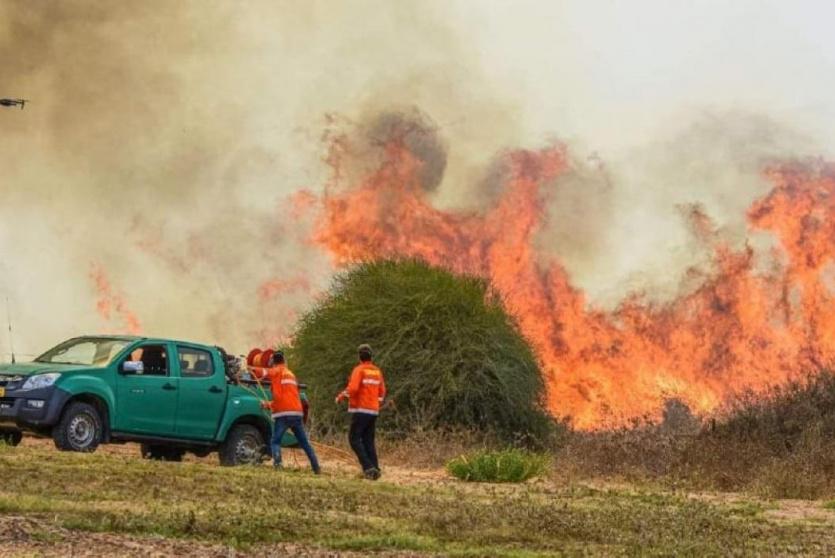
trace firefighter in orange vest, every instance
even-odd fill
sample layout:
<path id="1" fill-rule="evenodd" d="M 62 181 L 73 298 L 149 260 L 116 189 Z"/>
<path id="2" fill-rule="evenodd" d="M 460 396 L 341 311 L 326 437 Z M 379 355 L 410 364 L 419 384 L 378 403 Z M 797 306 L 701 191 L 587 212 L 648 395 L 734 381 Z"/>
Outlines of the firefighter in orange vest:
<path id="1" fill-rule="evenodd" d="M 316 455 L 307 437 L 303 423 L 303 408 L 299 393 L 297 380 L 292 371 L 286 367 L 283 351 L 277 350 L 271 358 L 271 366 L 268 372 L 272 397 L 272 401 L 263 401 L 262 406 L 271 411 L 274 422 L 273 437 L 271 443 L 272 454 L 275 468 L 281 469 L 281 440 L 288 429 L 292 431 L 300 446 L 307 455 L 314 473 L 319 475 L 320 467 Z"/>
<path id="2" fill-rule="evenodd" d="M 346 389 L 335 398 L 337 403 L 347 398 L 349 402 L 348 412 L 353 415 L 349 432 L 349 442 L 359 461 L 365 477 L 372 480 L 377 480 L 381 474 L 375 446 L 375 429 L 377 416 L 386 394 L 386 390 L 382 371 L 372 363 L 372 353 L 370 345 L 364 344 L 358 347 L 359 364 L 353 369 Z"/>

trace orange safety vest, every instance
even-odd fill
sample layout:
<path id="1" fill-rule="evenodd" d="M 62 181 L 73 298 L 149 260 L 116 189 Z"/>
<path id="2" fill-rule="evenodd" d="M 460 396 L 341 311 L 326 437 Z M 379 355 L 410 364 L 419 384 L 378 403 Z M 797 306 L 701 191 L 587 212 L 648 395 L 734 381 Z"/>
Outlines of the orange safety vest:
<path id="1" fill-rule="evenodd" d="M 271 383 L 272 400 L 270 406 L 273 418 L 289 416 L 294 416 L 303 417 L 303 408 L 299 393 L 297 380 L 292 371 L 282 364 L 269 369 L 268 375 Z"/>
<path id="2" fill-rule="evenodd" d="M 348 413 L 360 413 L 378 415 L 381 404 L 386 394 L 386 390 L 382 371 L 370 362 L 362 362 L 353 369 L 348 385 L 342 394 L 349 399 Z"/>

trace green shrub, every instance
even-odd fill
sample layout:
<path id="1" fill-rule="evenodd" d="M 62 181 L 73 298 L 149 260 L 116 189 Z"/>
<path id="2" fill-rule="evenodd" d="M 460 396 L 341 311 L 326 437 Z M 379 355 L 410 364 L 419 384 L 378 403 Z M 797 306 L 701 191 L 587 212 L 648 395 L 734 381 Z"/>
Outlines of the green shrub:
<path id="1" fill-rule="evenodd" d="M 543 409 L 544 385 L 535 355 L 498 298 L 483 279 L 460 275 L 416 261 L 385 261 L 361 264 L 336 277 L 329 295 L 301 319 L 292 346 L 288 351 L 289 364 L 309 387 L 315 428 L 321 433 L 345 430 L 345 407 L 334 405 L 334 396 L 344 388 L 351 370 L 357 362 L 356 347 L 362 343 L 372 344 L 375 362 L 383 369 L 391 405 L 384 412 L 379 427 L 391 433 L 407 434 L 417 429 L 460 428 L 495 433 L 503 442 L 542 441 L 553 431 L 554 422 Z"/>
<path id="2" fill-rule="evenodd" d="M 508 449 L 501 451 L 483 451 L 459 457 L 447 463 L 447 470 L 454 476 L 464 481 L 477 482 L 521 482 L 540 475 L 545 472 L 549 465 L 551 459 L 545 455 L 517 449 Z"/>

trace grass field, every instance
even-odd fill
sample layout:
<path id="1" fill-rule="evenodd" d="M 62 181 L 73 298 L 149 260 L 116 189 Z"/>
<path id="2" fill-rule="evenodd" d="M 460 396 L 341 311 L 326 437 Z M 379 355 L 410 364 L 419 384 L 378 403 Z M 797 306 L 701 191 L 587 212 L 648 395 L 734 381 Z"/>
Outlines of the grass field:
<path id="1" fill-rule="evenodd" d="M 19 448 L 0 447 L 0 555 L 64 555 L 280 555 L 319 556 L 339 554 L 490 556 L 539 556 L 583 554 L 620 555 L 722 555 L 783 554 L 830 555 L 835 553 L 835 511 L 823 502 L 761 501 L 740 496 L 678 493 L 645 486 L 566 483 L 543 479 L 519 485 L 468 484 L 446 477 L 442 471 L 412 473 L 399 467 L 387 467 L 388 478 L 376 483 L 356 479 L 354 469 L 333 466 L 318 478 L 303 470 L 278 473 L 268 467 L 222 468 L 211 462 L 162 463 L 139 460 L 133 453 L 110 448 L 88 455 L 57 452 L 47 443 L 26 440 Z"/>

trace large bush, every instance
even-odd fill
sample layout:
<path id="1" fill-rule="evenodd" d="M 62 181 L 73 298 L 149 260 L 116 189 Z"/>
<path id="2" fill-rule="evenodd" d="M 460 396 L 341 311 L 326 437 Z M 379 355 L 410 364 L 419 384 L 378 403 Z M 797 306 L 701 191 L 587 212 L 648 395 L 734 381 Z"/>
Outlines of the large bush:
<path id="1" fill-rule="evenodd" d="M 375 352 L 374 360 L 384 371 L 391 405 L 385 410 L 379 427 L 390 432 L 406 433 L 416 428 L 426 429 L 460 427 L 493 431 L 506 441 L 541 440 L 550 432 L 552 421 L 542 409 L 544 384 L 534 355 L 497 297 L 480 278 L 464 277 L 415 261 L 384 261 L 359 265 L 337 277 L 328 296 L 301 320 L 290 352 L 290 365 L 308 385 L 316 429 L 326 432 L 344 428 L 346 407 L 334 405 L 334 396 L 343 388 L 357 359 L 356 350 L 360 343 L 370 343 Z"/>

